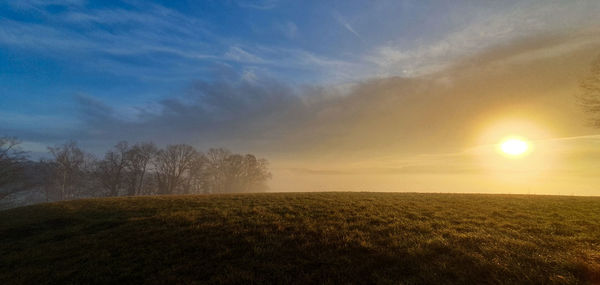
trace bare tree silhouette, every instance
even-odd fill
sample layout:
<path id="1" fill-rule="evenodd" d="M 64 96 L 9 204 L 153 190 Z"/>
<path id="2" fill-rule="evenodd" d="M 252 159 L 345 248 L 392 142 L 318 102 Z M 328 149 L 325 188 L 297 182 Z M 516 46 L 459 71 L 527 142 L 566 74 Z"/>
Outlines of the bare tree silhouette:
<path id="1" fill-rule="evenodd" d="M 90 159 L 83 150 L 80 149 L 74 141 L 70 141 L 65 144 L 54 147 L 48 147 L 48 149 L 54 158 L 51 164 L 52 170 L 51 181 L 48 181 L 56 188 L 59 200 L 70 199 L 76 198 L 82 190 L 80 186 L 85 178 L 86 173 L 91 164 Z"/>
<path id="2" fill-rule="evenodd" d="M 126 152 L 126 176 L 125 180 L 128 195 L 131 196 L 143 194 L 145 183 L 146 175 L 149 169 L 151 161 L 158 151 L 156 147 L 153 143 L 148 142 L 136 144 Z"/>
<path id="3" fill-rule="evenodd" d="M 25 189 L 24 168 L 24 164 L 26 161 L 26 153 L 19 148 L 21 141 L 13 137 L 0 137 L 0 201 L 9 195 Z"/>
<path id="4" fill-rule="evenodd" d="M 160 194 L 171 194 L 176 193 L 177 188 L 181 186 L 185 179 L 184 178 L 189 175 L 189 173 L 199 153 L 191 146 L 183 144 L 179 144 L 177 145 L 170 145 L 163 149 L 158 151 L 154 161 L 155 173 L 159 188 L 158 190 Z"/>
<path id="5" fill-rule="evenodd" d="M 106 196 L 118 196 L 123 185 L 124 184 L 125 172 L 127 164 L 128 155 L 127 154 L 129 150 L 128 143 L 123 140 L 115 145 L 113 150 L 108 151 L 105 155 L 103 159 L 98 162 L 96 174 L 99 176 L 102 186 L 106 190 Z"/>

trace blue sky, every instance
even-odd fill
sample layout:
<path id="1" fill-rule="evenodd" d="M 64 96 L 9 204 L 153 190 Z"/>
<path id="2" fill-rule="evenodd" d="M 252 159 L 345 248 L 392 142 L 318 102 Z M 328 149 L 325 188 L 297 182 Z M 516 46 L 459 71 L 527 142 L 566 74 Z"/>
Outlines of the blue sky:
<path id="1" fill-rule="evenodd" d="M 226 83 L 241 88 L 241 84 L 261 84 L 274 81 L 301 98 L 306 88 L 332 88 L 339 91 L 369 79 L 396 76 L 411 78 L 439 71 L 462 58 L 508 42 L 541 34 L 578 30 L 593 24 L 600 10 L 596 1 L 444 1 L 290 1 L 284 0 L 244 1 L 153 1 L 24 0 L 0 2 L 0 133 L 21 137 L 30 143 L 51 144 L 73 138 L 82 140 L 95 137 L 89 126 L 89 107 L 82 106 L 82 102 L 92 102 L 114 119 L 126 122 L 143 120 L 145 115 L 165 112 L 165 102 L 176 99 L 184 103 L 195 100 L 190 94 L 197 84 Z"/>

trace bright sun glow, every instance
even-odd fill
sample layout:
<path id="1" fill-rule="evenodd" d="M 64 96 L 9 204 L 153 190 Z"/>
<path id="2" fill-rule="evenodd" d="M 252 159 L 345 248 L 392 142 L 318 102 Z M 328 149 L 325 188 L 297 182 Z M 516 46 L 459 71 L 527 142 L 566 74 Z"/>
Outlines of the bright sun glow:
<path id="1" fill-rule="evenodd" d="M 524 154 L 529 148 L 529 146 L 527 142 L 523 140 L 512 138 L 514 139 L 509 139 L 501 143 L 501 151 L 508 155 L 514 156 L 518 156 Z"/>

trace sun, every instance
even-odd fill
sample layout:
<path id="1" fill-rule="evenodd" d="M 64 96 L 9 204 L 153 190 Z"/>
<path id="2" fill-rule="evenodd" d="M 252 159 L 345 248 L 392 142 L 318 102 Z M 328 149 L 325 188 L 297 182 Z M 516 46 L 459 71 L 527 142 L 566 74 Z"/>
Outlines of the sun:
<path id="1" fill-rule="evenodd" d="M 529 148 L 529 144 L 524 140 L 517 138 L 511 138 L 506 140 L 501 143 L 500 148 L 503 153 L 508 155 L 511 156 L 518 156 L 522 155 L 527 152 Z"/>

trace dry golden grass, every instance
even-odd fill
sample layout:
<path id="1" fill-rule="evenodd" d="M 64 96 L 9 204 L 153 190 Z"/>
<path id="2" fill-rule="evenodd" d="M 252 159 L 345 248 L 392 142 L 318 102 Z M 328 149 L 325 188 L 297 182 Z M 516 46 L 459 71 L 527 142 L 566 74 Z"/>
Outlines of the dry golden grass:
<path id="1" fill-rule="evenodd" d="M 37 205 L 0 212 L 0 284 L 89 283 L 333 283 L 447 284 L 451 283 L 486 284 L 600 283 L 600 198 L 551 196 L 384 193 L 290 193 L 205 196 L 174 196 L 94 199 Z"/>

